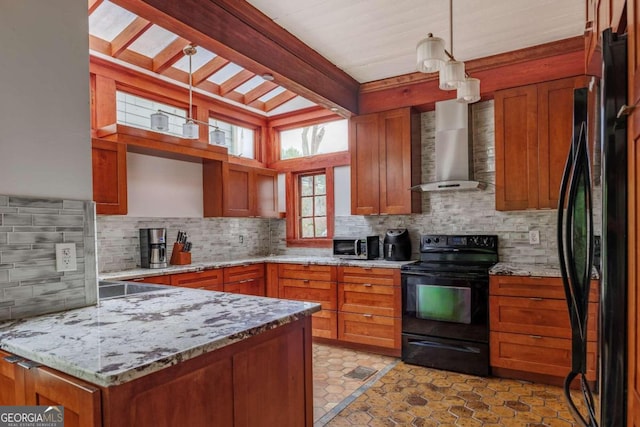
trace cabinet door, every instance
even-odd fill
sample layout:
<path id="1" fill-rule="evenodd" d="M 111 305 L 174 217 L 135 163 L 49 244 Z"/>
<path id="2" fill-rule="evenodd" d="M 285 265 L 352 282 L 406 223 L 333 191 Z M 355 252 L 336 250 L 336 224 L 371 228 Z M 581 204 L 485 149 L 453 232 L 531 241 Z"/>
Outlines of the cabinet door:
<path id="1" fill-rule="evenodd" d="M 345 282 L 365 284 L 374 284 L 392 286 L 400 286 L 401 278 L 400 269 L 382 268 L 361 267 L 341 266 L 337 270 L 339 282 Z"/>
<path id="2" fill-rule="evenodd" d="M 211 270 L 204 270 L 195 272 L 175 274 L 170 276 L 171 285 L 176 286 L 184 287 L 217 291 L 223 291 L 223 274 L 222 269 L 213 269 Z"/>
<path id="3" fill-rule="evenodd" d="M 519 210 L 538 207 L 537 193 L 538 189 L 537 170 L 538 166 L 537 151 L 537 128 L 538 124 L 537 111 L 537 91 L 535 85 L 531 85 L 512 89 L 496 91 L 494 99 L 495 109 L 495 133 L 496 191 L 496 210 Z"/>
<path id="4" fill-rule="evenodd" d="M 539 190 L 538 207 L 554 209 L 558 208 L 558 198 L 561 181 L 573 134 L 573 97 L 575 88 L 584 87 L 588 84 L 586 77 L 572 78 L 537 84 L 538 106 L 538 168 L 539 176 L 538 186 Z"/>
<path id="5" fill-rule="evenodd" d="M 389 348 L 396 349 L 400 349 L 401 343 L 401 318 L 374 315 L 369 313 L 362 314 L 346 313 L 338 312 L 338 339 L 343 341 Z"/>
<path id="6" fill-rule="evenodd" d="M 261 296 L 265 296 L 265 283 L 264 278 L 253 278 L 249 279 L 245 279 L 238 282 L 229 283 L 225 283 L 223 289 L 226 292 L 248 295 Z"/>
<path id="7" fill-rule="evenodd" d="M 93 139 L 92 146 L 93 199 L 96 203 L 96 214 L 127 214 L 127 185 L 126 162 L 126 145 L 118 143 Z"/>
<path id="8" fill-rule="evenodd" d="M 340 283 L 338 287 L 338 311 L 366 314 L 371 314 L 395 317 L 401 317 L 401 296 L 400 287 L 392 286 L 376 285 L 368 283 L 363 284 L 355 283 Z"/>
<path id="9" fill-rule="evenodd" d="M 16 356 L 0 350 L 0 406 L 5 406 L 24 405 L 24 389 L 23 391 L 24 380 L 18 377 L 24 374 L 24 370 L 16 366 L 16 360 L 11 360 L 11 358 L 16 358 Z"/>
<path id="10" fill-rule="evenodd" d="M 379 144 L 378 140 L 379 136 L 378 114 L 370 114 L 351 118 L 350 124 L 349 148 L 351 156 L 351 214 L 357 215 L 379 214 L 379 191 L 380 187 Z"/>
<path id="11" fill-rule="evenodd" d="M 337 299 L 336 282 L 310 280 L 306 279 L 297 279 L 281 278 L 279 281 L 279 294 L 280 298 L 313 302 L 321 304 L 323 310 L 337 310 Z"/>
<path id="12" fill-rule="evenodd" d="M 332 281 L 336 281 L 336 267 L 332 266 L 324 265 L 298 264 L 279 264 L 279 278 L 283 278 L 304 279 L 311 280 Z"/>
<path id="13" fill-rule="evenodd" d="M 99 388 L 48 368 L 37 367 L 25 370 L 25 382 L 26 404 L 31 405 L 53 406 L 64 405 L 64 427 L 88 427 L 101 426 L 101 394 Z"/>
<path id="14" fill-rule="evenodd" d="M 141 278 L 137 278 L 131 279 L 131 281 L 136 282 L 150 283 L 155 284 L 159 284 L 170 285 L 171 283 L 171 275 L 160 275 L 158 276 L 149 276 Z"/>
<path id="15" fill-rule="evenodd" d="M 252 173 L 252 168 L 246 166 L 227 163 L 223 164 L 223 216 L 232 217 L 244 217 L 255 216 L 254 198 L 251 194 L 255 191 Z"/>
<path id="16" fill-rule="evenodd" d="M 242 265 L 224 268 L 224 283 L 236 282 L 248 279 L 252 279 L 263 278 L 265 274 L 264 273 L 265 268 L 264 263 L 255 263 L 257 264 Z"/>
<path id="17" fill-rule="evenodd" d="M 278 209 L 278 202 L 277 195 L 278 191 L 277 186 L 277 171 L 268 169 L 256 168 L 254 171 L 256 208 L 256 216 L 263 217 L 277 218 L 279 214 Z"/>
<path id="18" fill-rule="evenodd" d="M 412 182 L 412 159 L 414 154 L 420 157 L 419 153 L 414 153 L 415 150 L 419 150 L 419 146 L 412 146 L 412 140 L 417 139 L 412 137 L 412 120 L 411 109 L 406 108 L 379 113 L 379 214 L 407 214 L 420 211 L 419 197 L 420 193 L 411 191 L 410 187 L 419 182 Z"/>

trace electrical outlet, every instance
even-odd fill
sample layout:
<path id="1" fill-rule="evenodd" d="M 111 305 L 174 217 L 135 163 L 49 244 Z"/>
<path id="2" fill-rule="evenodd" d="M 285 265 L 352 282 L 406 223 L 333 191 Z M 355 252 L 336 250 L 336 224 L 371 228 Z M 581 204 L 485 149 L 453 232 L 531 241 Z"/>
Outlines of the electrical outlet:
<path id="1" fill-rule="evenodd" d="M 243 235 L 239 235 L 239 243 L 242 244 L 243 244 L 244 240 L 244 236 Z"/>
<path id="2" fill-rule="evenodd" d="M 56 271 L 60 272 L 69 271 L 73 271 L 77 270 L 76 249 L 76 243 L 60 243 L 55 245 L 56 259 Z"/>
<path id="3" fill-rule="evenodd" d="M 538 230 L 530 230 L 529 233 L 529 243 L 533 245 L 537 245 L 540 244 L 540 235 Z"/>

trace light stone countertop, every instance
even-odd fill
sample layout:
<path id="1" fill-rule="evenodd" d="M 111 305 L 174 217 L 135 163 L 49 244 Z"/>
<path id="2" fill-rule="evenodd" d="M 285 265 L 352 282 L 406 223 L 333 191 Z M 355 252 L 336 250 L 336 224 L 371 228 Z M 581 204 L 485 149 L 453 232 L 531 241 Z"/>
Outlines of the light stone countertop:
<path id="1" fill-rule="evenodd" d="M 499 262 L 489 269 L 489 275 L 529 276 L 544 277 L 561 277 L 561 271 L 559 265 L 555 264 L 537 264 L 515 263 L 507 263 Z M 592 279 L 597 279 L 600 277 L 598 272 L 594 267 L 592 270 Z"/>
<path id="2" fill-rule="evenodd" d="M 98 305 L 0 324 L 0 348 L 7 351 L 97 385 L 104 386 L 118 385 L 234 343 L 304 317 L 321 309 L 319 304 L 182 288 L 171 288 L 100 301 Z"/>
<path id="3" fill-rule="evenodd" d="M 129 280 L 135 278 L 140 278 L 150 276 L 165 275 L 198 271 L 209 269 L 246 265 L 265 262 L 276 263 L 312 264 L 321 265 L 350 266 L 384 268 L 394 268 L 398 269 L 405 264 L 415 262 L 415 260 L 405 261 L 386 261 L 381 259 L 369 260 L 356 260 L 317 256 L 267 256 L 265 257 L 254 257 L 241 259 L 227 260 L 215 260 L 210 262 L 196 263 L 180 266 L 178 265 L 160 269 L 152 269 L 142 268 L 113 272 L 107 272 L 98 274 L 100 280 Z"/>

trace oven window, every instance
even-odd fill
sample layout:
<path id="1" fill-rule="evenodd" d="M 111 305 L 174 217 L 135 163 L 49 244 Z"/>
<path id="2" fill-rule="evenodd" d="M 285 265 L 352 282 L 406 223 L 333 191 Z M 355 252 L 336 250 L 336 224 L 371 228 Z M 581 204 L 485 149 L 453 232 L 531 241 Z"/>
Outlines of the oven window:
<path id="1" fill-rule="evenodd" d="M 465 287 L 442 286 L 434 285 L 416 285 L 415 300 L 415 312 L 417 318 L 471 324 L 471 288 Z"/>

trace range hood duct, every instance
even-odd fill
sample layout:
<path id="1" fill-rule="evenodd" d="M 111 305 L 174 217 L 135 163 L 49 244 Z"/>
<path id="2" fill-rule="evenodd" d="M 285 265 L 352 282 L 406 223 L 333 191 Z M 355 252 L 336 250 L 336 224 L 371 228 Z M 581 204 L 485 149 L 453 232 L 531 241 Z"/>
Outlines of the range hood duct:
<path id="1" fill-rule="evenodd" d="M 468 105 L 454 100 L 436 102 L 435 168 L 436 180 L 432 182 L 413 186 L 411 190 L 432 191 L 459 190 L 484 189 L 486 184 L 472 180 L 473 172 L 473 162 L 472 157 L 473 149 L 469 135 L 469 126 Z"/>

